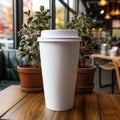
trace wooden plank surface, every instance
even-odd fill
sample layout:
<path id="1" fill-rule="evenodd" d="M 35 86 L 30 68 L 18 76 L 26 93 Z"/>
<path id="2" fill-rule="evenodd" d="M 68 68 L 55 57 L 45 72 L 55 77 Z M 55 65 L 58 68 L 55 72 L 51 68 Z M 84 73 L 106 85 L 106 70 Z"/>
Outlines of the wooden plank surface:
<path id="1" fill-rule="evenodd" d="M 76 94 L 75 97 L 74 106 L 71 110 L 60 112 L 52 111 L 46 108 L 45 105 L 44 95 L 43 92 L 39 93 L 32 93 L 28 94 L 20 91 L 20 88 L 17 86 L 12 86 L 0 92 L 0 119 L 4 119 L 21 120 L 68 120 L 66 119 L 71 120 L 120 120 L 120 95 L 116 94 L 100 94 L 96 95 L 95 93 L 82 95 L 80 94 Z"/>
<path id="2" fill-rule="evenodd" d="M 83 95 L 77 94 L 75 95 L 75 99 L 74 106 L 71 110 L 60 112 L 52 111 L 46 108 L 45 106 L 45 102 L 43 93 L 33 93 L 35 94 L 30 94 L 28 95 L 17 104 L 8 112 L 1 118 L 4 119 L 9 119 L 7 118 L 14 120 L 100 120 L 99 109 L 98 110 L 97 98 L 95 93 Z"/>
<path id="3" fill-rule="evenodd" d="M 120 120 L 120 95 L 117 95 L 113 94 L 115 95 L 111 94 L 102 94 L 98 95 L 98 101 L 100 109 L 101 117 L 102 120 Z"/>
<path id="4" fill-rule="evenodd" d="M 11 86 L 1 91 L 0 92 L 0 117 L 12 107 L 25 96 L 28 94 L 21 92 L 19 87 L 15 85 L 14 85 L 12 86 Z"/>

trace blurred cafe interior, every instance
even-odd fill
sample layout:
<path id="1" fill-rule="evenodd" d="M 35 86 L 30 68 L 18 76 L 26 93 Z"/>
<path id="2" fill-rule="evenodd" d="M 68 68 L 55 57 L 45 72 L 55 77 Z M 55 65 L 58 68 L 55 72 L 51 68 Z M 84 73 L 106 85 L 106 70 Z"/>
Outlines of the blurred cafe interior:
<path id="1" fill-rule="evenodd" d="M 65 29 L 65 26 L 75 14 L 78 14 L 82 12 L 86 12 L 88 16 L 92 17 L 92 21 L 91 22 L 95 25 L 92 29 L 92 35 L 93 35 L 92 39 L 95 41 L 96 45 L 93 51 L 95 55 L 97 53 L 101 54 L 105 54 L 109 56 L 109 50 L 114 51 L 115 51 L 117 56 L 120 56 L 120 0 L 6 0 L 2 1 L 2 0 L 0 2 L 0 49 L 3 50 L 19 49 L 18 48 L 20 42 L 20 38 L 17 33 L 21 28 L 24 21 L 24 16 L 25 18 L 24 12 L 28 10 L 30 10 L 33 12 L 39 9 L 40 5 L 44 5 L 46 9 L 50 9 L 50 14 L 52 17 L 49 23 L 50 23 L 50 28 L 53 29 Z M 111 93 L 111 88 L 113 94 L 113 90 L 114 88 L 114 93 L 118 93 L 119 91 L 116 74 L 115 76 L 111 86 L 104 87 L 100 87 L 98 77 L 99 79 L 99 65 L 103 62 L 113 61 L 111 59 L 109 60 L 102 60 L 98 57 L 93 63 L 97 65 L 97 69 L 95 75 L 95 91 L 99 93 Z M 111 68 L 109 71 L 103 70 L 102 80 L 103 84 L 111 84 L 111 73 L 112 75 Z M 91 62 L 91 59 L 88 59 L 88 63 Z M 94 59 L 97 56 L 93 56 Z M 115 66 L 114 69 L 115 71 Z"/>
<path id="2" fill-rule="evenodd" d="M 0 120 L 71 120 L 120 120 L 120 0 L 0 0 Z M 82 27 L 81 23 L 88 25 L 83 28 L 87 28 L 87 34 L 90 29 L 90 37 L 88 33 L 86 38 L 81 35 L 83 39 L 80 40 L 75 31 L 65 31 L 67 23 L 69 23 L 76 14 L 78 15 L 85 12 L 85 18 L 91 17 L 90 22 L 94 25 L 89 29 L 88 19 L 82 20 L 76 18 L 79 24 L 75 26 L 70 25 L 78 30 L 82 29 L 82 34 L 84 30 Z M 44 28 L 50 28 L 51 32 L 47 31 L 43 32 L 40 45 L 37 40 Z M 86 58 L 87 65 L 83 67 L 79 67 L 79 60 L 83 64 L 85 60 L 79 58 Z M 90 49 L 92 41 L 96 45 Z M 23 36 L 19 37 L 21 28 L 24 28 L 21 33 Z M 58 31 L 63 29 L 62 34 L 58 35 Z M 79 56 L 77 56 L 78 48 L 77 50 L 78 45 L 83 47 L 79 47 Z M 72 36 L 68 39 L 66 34 L 64 32 Z M 57 35 L 61 37 L 56 39 Z M 86 55 L 90 52 L 90 56 Z M 34 63 L 38 63 L 36 67 Z M 38 74 L 33 78 L 34 74 Z M 54 31 L 57 34 L 53 35 Z M 49 36 L 52 37 L 49 41 Z M 45 35 L 47 32 L 47 38 Z M 83 54 L 80 54 L 81 50 Z M 20 79 L 23 78 L 23 81 Z"/>

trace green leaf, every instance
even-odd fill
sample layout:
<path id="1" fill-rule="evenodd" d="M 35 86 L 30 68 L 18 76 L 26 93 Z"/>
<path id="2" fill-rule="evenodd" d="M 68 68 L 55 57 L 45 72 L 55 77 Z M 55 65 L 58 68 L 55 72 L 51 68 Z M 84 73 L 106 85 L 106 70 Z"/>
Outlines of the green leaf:
<path id="1" fill-rule="evenodd" d="M 44 6 L 42 4 L 40 7 L 40 11 L 44 11 Z"/>
<path id="2" fill-rule="evenodd" d="M 40 14 L 39 10 L 38 12 L 37 10 L 35 13 L 36 16 L 39 16 Z"/>
<path id="3" fill-rule="evenodd" d="M 33 17 L 28 17 L 27 22 L 28 24 L 32 21 Z"/>

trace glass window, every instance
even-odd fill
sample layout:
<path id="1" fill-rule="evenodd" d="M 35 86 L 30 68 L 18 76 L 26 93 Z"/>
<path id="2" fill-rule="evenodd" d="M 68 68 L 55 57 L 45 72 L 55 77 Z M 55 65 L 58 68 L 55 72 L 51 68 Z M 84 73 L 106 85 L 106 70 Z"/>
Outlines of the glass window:
<path id="1" fill-rule="evenodd" d="M 115 37 L 120 38 L 120 28 L 116 29 L 112 29 L 112 36 Z"/>
<path id="2" fill-rule="evenodd" d="M 56 27 L 54 28 L 59 29 L 63 29 L 64 27 L 64 21 L 65 13 L 65 9 L 63 5 L 58 1 L 56 1 Z"/>
<path id="3" fill-rule="evenodd" d="M 0 2 L 0 49 L 12 49 L 13 47 L 13 4 L 11 0 L 6 0 L 2 1 L 2 0 Z"/>
<path id="4" fill-rule="evenodd" d="M 32 12 L 39 10 L 40 6 L 40 5 L 44 5 L 45 9 L 48 9 L 49 7 L 49 0 L 23 0 L 23 10 L 24 12 L 30 10 Z"/>

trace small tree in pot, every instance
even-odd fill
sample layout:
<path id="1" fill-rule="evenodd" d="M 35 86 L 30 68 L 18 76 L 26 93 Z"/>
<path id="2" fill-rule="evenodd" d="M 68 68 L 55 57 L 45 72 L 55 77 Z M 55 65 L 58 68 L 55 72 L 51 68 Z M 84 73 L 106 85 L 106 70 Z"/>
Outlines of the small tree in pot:
<path id="1" fill-rule="evenodd" d="M 38 37 L 40 37 L 42 29 L 43 30 L 49 29 L 49 23 L 48 25 L 49 19 L 52 17 L 48 15 L 49 11 L 49 9 L 45 10 L 44 7 L 45 6 L 40 6 L 40 11 L 36 11 L 33 16 L 30 15 L 30 11 L 24 13 L 27 15 L 27 22 L 23 24 L 22 28 L 18 33 L 18 34 L 21 38 L 20 44 L 19 45 L 19 49 L 21 58 L 25 58 L 30 65 L 30 67 L 34 67 L 34 68 L 39 66 L 40 64 L 40 57 L 39 50 L 38 45 L 39 47 L 39 42 L 37 40 Z"/>
<path id="2" fill-rule="evenodd" d="M 24 13 L 27 15 L 26 21 L 27 22 L 23 24 L 22 28 L 18 33 L 18 34 L 21 38 L 21 40 L 19 46 L 19 54 L 21 58 L 22 62 L 22 63 L 19 68 L 18 66 L 19 76 L 22 72 L 22 71 L 24 67 L 26 71 L 28 67 L 29 68 L 28 71 L 30 71 L 32 69 L 39 69 L 38 71 L 41 72 L 40 70 L 40 59 L 39 46 L 39 42 L 37 40 L 38 37 L 40 37 L 42 29 L 43 30 L 49 29 L 49 19 L 52 17 L 47 13 L 49 13 L 49 9 L 44 9 L 44 6 L 40 6 L 40 11 L 37 11 L 31 15 L 30 11 Z M 36 78 L 32 80 L 32 78 L 28 79 L 28 80 L 23 79 L 27 82 L 24 84 L 21 80 L 21 87 L 27 89 L 26 84 L 29 84 L 28 87 L 29 88 L 39 88 L 41 83 L 39 82 L 39 85 L 37 82 L 37 85 L 33 85 L 33 81 L 34 82 Z M 23 62 L 23 61 L 27 61 L 27 65 Z M 41 81 L 40 80 L 41 77 L 38 75 L 40 77 L 37 81 Z M 20 75 L 20 81 L 22 77 Z M 33 86 L 30 85 L 31 83 Z M 31 82 L 30 80 L 31 79 Z"/>
<path id="3" fill-rule="evenodd" d="M 68 30 L 69 29 L 73 29 L 79 32 L 78 33 L 78 34 L 82 39 L 80 43 L 79 53 L 78 68 L 77 82 L 77 86 L 80 88 L 81 92 L 88 92 L 89 88 L 90 90 L 90 92 L 92 87 L 93 89 L 93 84 L 94 74 L 96 67 L 91 65 L 87 65 L 86 63 L 86 59 L 92 54 L 94 46 L 95 46 L 95 42 L 92 39 L 92 29 L 93 25 L 91 21 L 91 18 L 87 16 L 88 15 L 84 12 L 78 15 L 75 15 L 67 25 Z M 81 76 L 83 77 L 83 74 L 85 74 L 85 77 L 83 78 L 78 78 Z M 93 67 L 92 71 L 89 73 L 90 70 L 92 66 Z M 86 76 L 85 72 L 87 69 L 87 74 Z M 80 75 L 78 74 L 80 73 L 82 72 L 82 75 Z M 90 77 L 88 75 L 90 75 L 92 79 L 89 79 Z M 92 74 L 93 72 L 93 76 Z M 86 81 L 85 79 L 86 77 Z"/>
<path id="4" fill-rule="evenodd" d="M 82 39 L 81 43 L 80 41 L 79 56 L 79 62 L 78 67 L 86 67 L 86 57 L 87 59 L 90 55 L 91 53 L 92 55 L 92 51 L 94 47 L 95 43 L 92 39 L 92 30 L 93 24 L 91 22 L 91 18 L 89 17 L 87 17 L 86 13 L 82 12 L 84 13 L 78 14 L 80 15 L 75 15 L 72 19 L 67 25 L 68 30 L 69 29 L 73 29 L 79 32 L 78 33 L 78 34 Z"/>

